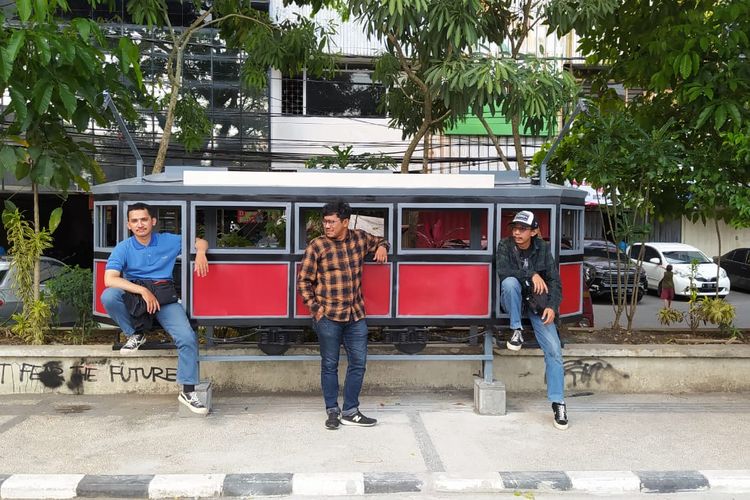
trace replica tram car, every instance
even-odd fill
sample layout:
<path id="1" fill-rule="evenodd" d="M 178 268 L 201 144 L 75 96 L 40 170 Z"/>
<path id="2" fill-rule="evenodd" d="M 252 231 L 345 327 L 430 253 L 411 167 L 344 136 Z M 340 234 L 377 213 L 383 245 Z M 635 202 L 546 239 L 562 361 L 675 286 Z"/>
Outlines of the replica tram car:
<path id="1" fill-rule="evenodd" d="M 145 202 L 158 211 L 158 231 L 183 234 L 183 249 L 174 272 L 182 303 L 192 321 L 202 327 L 230 326 L 256 333 L 250 336 L 266 354 L 280 355 L 292 344 L 303 341 L 311 325 L 310 314 L 296 290 L 296 279 L 308 241 L 323 234 L 321 208 L 327 201 L 346 200 L 354 209 L 349 228 L 360 228 L 387 239 L 391 245 L 386 265 L 369 261 L 364 267 L 362 285 L 369 326 L 377 331 L 376 340 L 396 345 L 401 352 L 416 353 L 431 339 L 431 332 L 469 328 L 476 332 L 509 323 L 499 306 L 499 288 L 493 256 L 499 239 L 509 235 L 508 224 L 516 212 L 523 209 L 533 210 L 540 222 L 540 235 L 550 243 L 559 265 L 563 291 L 559 314 L 562 321 L 578 321 L 583 313 L 583 225 L 585 192 L 555 185 L 539 186 L 513 172 L 431 175 L 406 175 L 378 172 L 240 172 L 211 168 L 168 167 L 165 173 L 94 186 L 94 315 L 101 321 L 108 319 L 99 297 L 104 289 L 105 262 L 117 243 L 129 236 L 126 223 L 127 205 Z M 195 258 L 194 241 L 197 235 L 209 241 L 209 274 L 201 279 L 192 272 Z"/>

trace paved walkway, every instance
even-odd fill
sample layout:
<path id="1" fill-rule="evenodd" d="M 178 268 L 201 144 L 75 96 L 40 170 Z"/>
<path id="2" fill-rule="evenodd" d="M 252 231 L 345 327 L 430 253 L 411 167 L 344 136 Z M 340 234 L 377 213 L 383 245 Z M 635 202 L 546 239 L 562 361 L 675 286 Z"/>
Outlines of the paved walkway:
<path id="1" fill-rule="evenodd" d="M 541 395 L 509 395 L 507 416 L 481 416 L 473 413 L 471 393 L 369 395 L 362 397 L 362 412 L 380 420 L 375 428 L 343 427 L 335 431 L 326 430 L 320 397 L 308 395 L 214 395 L 214 411 L 207 417 L 179 418 L 175 396 L 114 395 L 110 396 L 17 395 L 0 398 L 0 498 L 105 497 L 195 497 L 269 495 L 385 495 L 409 492 L 416 496 L 445 492 L 468 493 L 565 491 L 587 493 L 625 493 L 691 491 L 750 493 L 750 394 L 665 395 L 570 394 L 567 400 L 571 425 L 565 432 L 553 428 L 551 410 Z"/>

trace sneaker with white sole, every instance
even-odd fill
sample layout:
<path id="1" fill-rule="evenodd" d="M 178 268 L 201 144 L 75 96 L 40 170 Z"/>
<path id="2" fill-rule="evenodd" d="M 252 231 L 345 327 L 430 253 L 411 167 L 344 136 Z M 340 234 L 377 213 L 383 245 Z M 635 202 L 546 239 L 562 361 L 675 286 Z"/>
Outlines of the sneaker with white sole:
<path id="1" fill-rule="evenodd" d="M 178 396 L 178 401 L 186 406 L 194 413 L 204 415 L 208 414 L 208 409 L 200 400 L 197 395 L 195 391 L 191 392 L 180 392 Z"/>
<path id="2" fill-rule="evenodd" d="M 552 407 L 554 416 L 554 425 L 557 429 L 564 430 L 568 428 L 568 420 L 565 403 L 552 403 Z"/>
<path id="3" fill-rule="evenodd" d="M 360 412 L 358 410 L 355 414 L 351 415 L 341 415 L 340 422 L 342 425 L 355 426 L 370 427 L 376 425 L 377 420 L 373 418 L 367 417 Z"/>
<path id="4" fill-rule="evenodd" d="M 340 422 L 340 413 L 333 411 L 327 413 L 327 418 L 325 424 L 326 429 L 331 430 L 335 430 L 339 428 Z"/>
<path id="5" fill-rule="evenodd" d="M 121 347 L 120 352 L 121 355 L 129 355 L 135 353 L 139 348 L 142 345 L 146 342 L 146 336 L 143 334 L 131 334 L 127 339 L 124 345 Z"/>
<path id="6" fill-rule="evenodd" d="M 524 341 L 522 334 L 522 330 L 518 329 L 512 331 L 511 338 L 507 341 L 506 346 L 509 350 L 517 351 L 521 349 Z"/>

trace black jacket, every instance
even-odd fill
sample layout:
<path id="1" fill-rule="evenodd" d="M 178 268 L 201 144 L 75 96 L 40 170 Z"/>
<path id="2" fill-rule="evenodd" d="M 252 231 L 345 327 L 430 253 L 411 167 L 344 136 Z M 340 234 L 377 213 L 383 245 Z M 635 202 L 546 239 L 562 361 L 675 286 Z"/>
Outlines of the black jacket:
<path id="1" fill-rule="evenodd" d="M 544 280 L 549 290 L 547 306 L 553 309 L 557 316 L 562 295 L 559 270 L 551 251 L 550 245 L 541 238 L 533 237 L 531 241 L 532 249 L 529 259 L 529 269 L 523 269 L 518 247 L 512 237 L 506 237 L 499 242 L 495 256 L 496 260 L 496 268 L 500 282 L 509 277 L 516 277 L 522 284 L 525 279 L 530 279 L 535 274 L 539 274 Z"/>

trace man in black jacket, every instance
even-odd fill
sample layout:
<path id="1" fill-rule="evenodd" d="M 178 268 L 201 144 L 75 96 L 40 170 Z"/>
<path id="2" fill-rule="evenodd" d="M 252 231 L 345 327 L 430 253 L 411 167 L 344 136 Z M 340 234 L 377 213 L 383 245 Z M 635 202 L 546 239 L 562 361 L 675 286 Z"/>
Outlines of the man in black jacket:
<path id="1" fill-rule="evenodd" d="M 523 313 L 529 318 L 537 341 L 544 354 L 548 399 L 552 404 L 555 428 L 566 429 L 568 425 L 566 407 L 564 401 L 564 374 L 560 340 L 554 321 L 561 301 L 561 288 L 559 272 L 548 243 L 538 236 L 539 225 L 534 213 L 527 211 L 519 211 L 511 223 L 511 236 L 500 241 L 496 253 L 496 266 L 501 286 L 500 303 L 503 309 L 510 317 L 511 338 L 507 342 L 507 348 L 511 350 L 520 350 L 523 344 L 523 334 L 521 320 Z"/>

